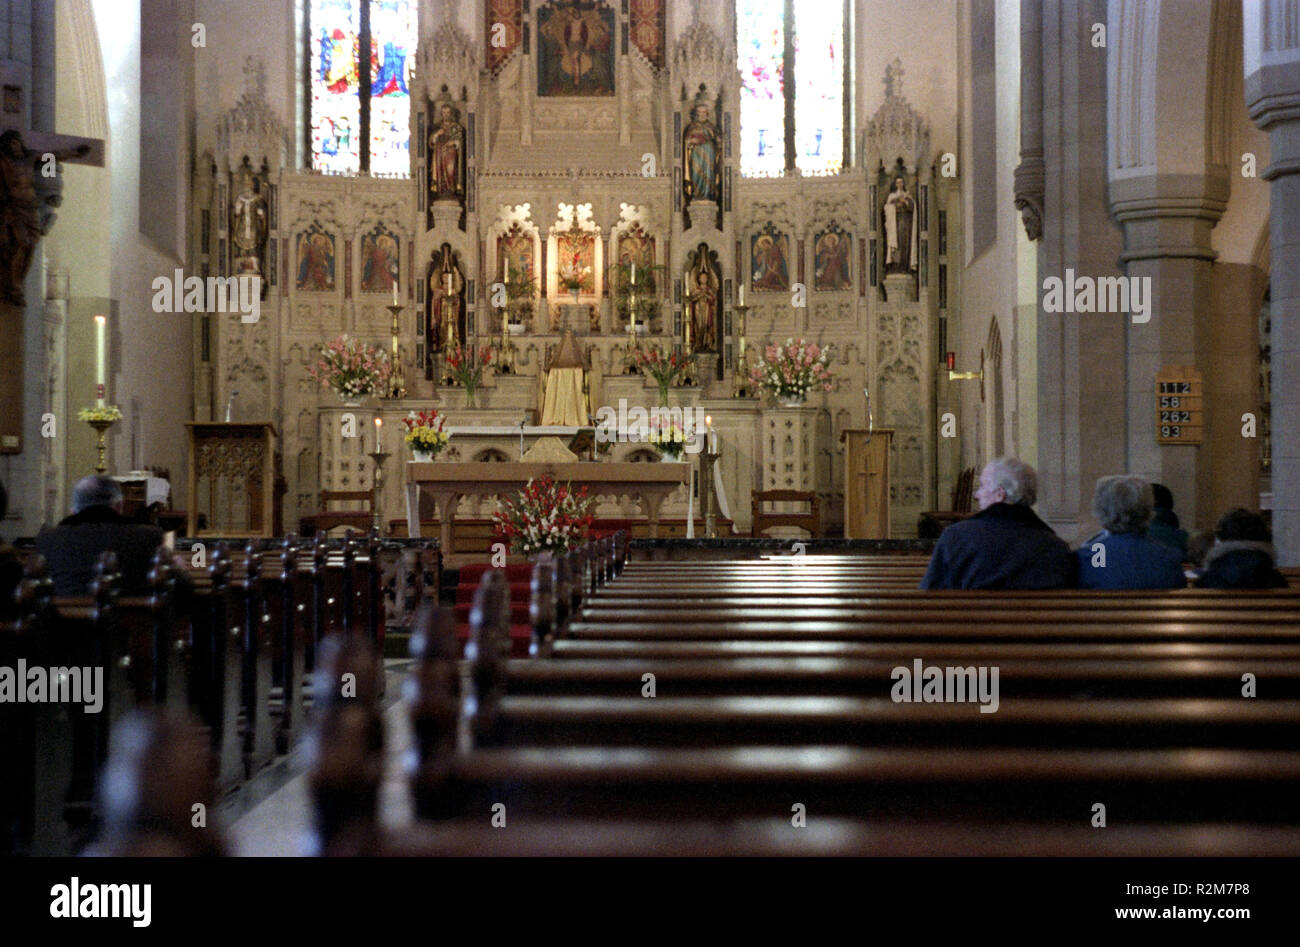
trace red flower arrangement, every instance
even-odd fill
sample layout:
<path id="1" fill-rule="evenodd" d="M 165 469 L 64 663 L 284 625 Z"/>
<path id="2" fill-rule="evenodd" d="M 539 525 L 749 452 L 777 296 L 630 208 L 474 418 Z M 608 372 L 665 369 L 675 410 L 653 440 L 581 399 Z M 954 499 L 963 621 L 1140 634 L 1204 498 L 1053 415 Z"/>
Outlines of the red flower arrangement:
<path id="1" fill-rule="evenodd" d="M 471 399 L 481 381 L 484 371 L 490 365 L 495 354 L 493 347 L 489 345 L 480 347 L 476 349 L 472 346 L 463 349 L 459 343 L 446 354 L 446 363 L 451 374 L 465 389 Z"/>
<path id="2" fill-rule="evenodd" d="M 682 375 L 693 360 L 674 351 L 666 353 L 657 347 L 638 347 L 635 354 L 635 365 L 658 383 L 661 404 L 667 405 L 668 388 Z"/>
<path id="3" fill-rule="evenodd" d="M 530 481 L 515 498 L 501 498 L 500 509 L 492 514 L 494 538 L 508 543 L 513 553 L 528 556 L 545 551 L 564 551 L 585 540 L 593 519 L 591 509 L 595 501 L 588 497 L 586 485 L 575 490 L 567 485 L 557 485 L 548 474 Z"/>

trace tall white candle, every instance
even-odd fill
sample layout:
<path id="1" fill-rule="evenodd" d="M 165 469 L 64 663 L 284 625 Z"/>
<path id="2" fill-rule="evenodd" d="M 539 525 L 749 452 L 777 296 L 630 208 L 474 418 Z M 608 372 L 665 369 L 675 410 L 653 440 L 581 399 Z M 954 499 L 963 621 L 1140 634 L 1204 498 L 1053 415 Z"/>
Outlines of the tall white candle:
<path id="1" fill-rule="evenodd" d="M 97 405 L 102 408 L 105 404 L 106 392 L 106 318 L 103 314 L 94 316 L 96 324 L 96 389 Z"/>
<path id="2" fill-rule="evenodd" d="M 394 278 L 393 285 L 393 305 L 399 305 L 399 290 L 397 278 Z"/>
<path id="3" fill-rule="evenodd" d="M 744 307 L 744 291 L 745 293 L 743 282 L 739 285 L 739 305 Z"/>
<path id="4" fill-rule="evenodd" d="M 383 422 L 381 417 L 376 416 L 374 420 L 375 428 L 375 434 L 374 451 L 377 453 L 381 451 L 381 431 Z"/>

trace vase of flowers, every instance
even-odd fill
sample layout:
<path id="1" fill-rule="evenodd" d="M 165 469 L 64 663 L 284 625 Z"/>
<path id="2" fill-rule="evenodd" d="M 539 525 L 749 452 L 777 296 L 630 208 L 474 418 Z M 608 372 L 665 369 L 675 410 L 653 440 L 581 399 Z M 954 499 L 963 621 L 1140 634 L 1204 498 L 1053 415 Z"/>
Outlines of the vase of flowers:
<path id="1" fill-rule="evenodd" d="M 392 367 L 387 353 L 381 348 L 368 346 L 360 340 L 343 334 L 333 339 L 322 348 L 317 364 L 307 368 L 307 375 L 325 387 L 335 391 L 346 405 L 357 406 L 363 398 L 386 392 L 392 375 Z"/>
<path id="2" fill-rule="evenodd" d="M 676 351 L 668 353 L 657 347 L 638 347 L 635 356 L 635 363 L 638 369 L 655 380 L 659 391 L 659 404 L 663 407 L 668 407 L 668 391 L 672 384 L 680 379 L 692 360 L 692 357 L 679 355 Z"/>
<path id="3" fill-rule="evenodd" d="M 758 387 L 772 394 L 785 407 L 799 407 L 805 402 L 810 392 L 817 389 L 831 391 L 833 386 L 829 365 L 831 354 L 830 347 L 822 348 L 801 338 L 797 340 L 787 339 L 783 346 L 769 343 L 751 371 L 750 379 Z"/>
<path id="4" fill-rule="evenodd" d="M 458 341 L 456 345 L 449 353 L 446 358 L 448 369 L 455 382 L 465 388 L 466 393 L 467 407 L 475 407 L 475 395 L 480 384 L 485 370 L 492 362 L 495 355 L 494 349 L 490 345 L 486 346 L 462 348 Z"/>
<path id="5" fill-rule="evenodd" d="M 646 441 L 657 449 L 663 459 L 674 462 L 682 461 L 688 437 L 688 433 L 681 424 L 671 418 L 652 411 Z"/>
<path id="6" fill-rule="evenodd" d="M 591 509 L 595 498 L 588 498 L 586 486 L 574 490 L 568 485 L 558 485 L 548 474 L 531 480 L 515 497 L 501 498 L 499 508 L 492 516 L 494 538 L 509 544 L 512 553 L 531 557 L 543 552 L 562 552 L 585 540 L 592 521 Z"/>
<path id="7" fill-rule="evenodd" d="M 423 462 L 430 462 L 445 448 L 450 436 L 444 429 L 446 418 L 435 409 L 417 413 L 413 411 L 401 420 L 406 429 L 404 440 L 410 447 L 416 461 Z"/>

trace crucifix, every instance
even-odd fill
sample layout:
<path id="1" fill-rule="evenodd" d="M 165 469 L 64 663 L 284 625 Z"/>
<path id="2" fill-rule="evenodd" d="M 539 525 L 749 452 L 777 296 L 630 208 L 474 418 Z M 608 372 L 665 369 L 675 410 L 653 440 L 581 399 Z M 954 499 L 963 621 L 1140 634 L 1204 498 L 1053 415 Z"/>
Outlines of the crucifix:
<path id="1" fill-rule="evenodd" d="M 60 162 L 70 162 L 100 167 L 104 166 L 104 144 L 101 140 L 58 134 L 16 127 L 25 112 L 22 103 L 24 88 L 6 85 L 0 117 L 0 363 L 9 367 L 0 376 L 0 453 L 22 453 L 24 360 L 23 334 L 24 313 L 27 303 L 23 290 L 40 238 L 49 233 L 56 218 L 54 210 L 61 204 Z"/>

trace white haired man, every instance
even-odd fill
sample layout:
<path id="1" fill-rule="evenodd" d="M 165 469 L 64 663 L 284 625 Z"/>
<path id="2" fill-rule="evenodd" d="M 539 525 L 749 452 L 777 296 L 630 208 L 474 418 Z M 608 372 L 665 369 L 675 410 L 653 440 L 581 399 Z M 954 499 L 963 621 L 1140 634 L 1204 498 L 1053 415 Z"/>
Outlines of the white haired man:
<path id="1" fill-rule="evenodd" d="M 921 587 L 925 589 L 1048 589 L 1074 586 L 1076 569 L 1074 556 L 1067 543 L 1056 535 L 1031 509 L 1037 497 L 1037 478 L 1034 469 L 1015 458 L 1001 457 L 988 463 L 981 473 L 975 496 L 981 508 L 976 514 L 945 529 L 936 544 Z"/>

